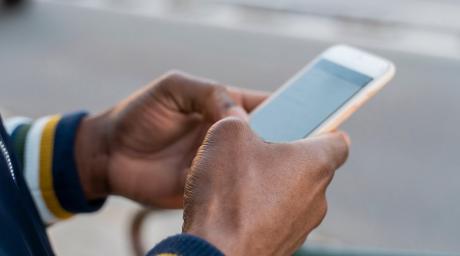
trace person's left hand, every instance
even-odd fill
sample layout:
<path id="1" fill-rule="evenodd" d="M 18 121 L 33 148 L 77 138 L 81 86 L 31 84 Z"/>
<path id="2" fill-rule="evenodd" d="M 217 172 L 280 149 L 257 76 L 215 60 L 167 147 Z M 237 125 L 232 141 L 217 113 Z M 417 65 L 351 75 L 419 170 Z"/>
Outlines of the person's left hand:
<path id="1" fill-rule="evenodd" d="M 89 200 L 103 197 L 109 194 L 121 195 L 142 203 L 155 207 L 174 208 L 182 207 L 185 176 L 208 128 L 217 121 L 228 116 L 236 116 L 244 119 L 248 118 L 247 114 L 267 97 L 266 93 L 231 88 L 206 80 L 200 79 L 179 73 L 169 73 L 102 114 L 84 119 L 77 134 L 76 159 L 84 192 Z"/>

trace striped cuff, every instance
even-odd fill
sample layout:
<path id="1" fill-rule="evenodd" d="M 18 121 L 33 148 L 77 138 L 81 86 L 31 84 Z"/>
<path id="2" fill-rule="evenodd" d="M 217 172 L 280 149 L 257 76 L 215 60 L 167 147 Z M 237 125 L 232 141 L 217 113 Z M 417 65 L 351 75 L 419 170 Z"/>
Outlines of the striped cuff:
<path id="1" fill-rule="evenodd" d="M 222 252 L 205 240 L 193 235 L 185 234 L 180 234 L 168 238 L 164 240 L 155 246 L 146 256 L 221 256 L 225 255 Z"/>
<path id="2" fill-rule="evenodd" d="M 81 120 L 87 114 L 81 112 L 61 117 L 57 115 L 40 118 L 34 122 L 26 118 L 14 118 L 6 121 L 6 128 L 12 140 L 14 149 L 19 161 L 22 166 L 23 174 L 44 223 L 51 224 L 59 220 L 69 218 L 75 213 L 96 211 L 102 206 L 105 200 L 89 202 L 85 198 L 76 166 L 74 156 L 74 146 L 76 133 Z"/>

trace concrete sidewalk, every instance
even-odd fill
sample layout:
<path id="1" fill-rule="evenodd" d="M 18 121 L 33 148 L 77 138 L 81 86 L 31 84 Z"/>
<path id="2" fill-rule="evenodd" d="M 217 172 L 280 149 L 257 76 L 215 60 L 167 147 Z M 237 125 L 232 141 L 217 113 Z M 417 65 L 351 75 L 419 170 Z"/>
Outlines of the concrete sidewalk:
<path id="1" fill-rule="evenodd" d="M 39 2 L 13 14 L 0 16 L 0 59 L 1 85 L 0 104 L 14 113 L 35 117 L 51 113 L 72 111 L 84 108 L 94 112 L 105 109 L 156 77 L 170 69 L 180 69 L 230 84 L 256 89 L 273 90 L 324 49 L 334 43 L 350 42 L 348 31 L 353 31 L 356 27 L 340 27 L 334 39 L 310 39 L 235 27 L 219 27 L 187 21 L 73 7 L 61 4 Z M 353 139 L 353 147 L 348 163 L 338 172 L 329 192 L 329 214 L 317 233 L 328 244 L 336 246 L 391 248 L 455 252 L 460 251 L 458 240 L 460 236 L 459 172 L 460 160 L 458 156 L 460 113 L 458 102 L 460 95 L 459 77 L 460 63 L 457 58 L 441 58 L 378 47 L 361 41 L 358 45 L 394 60 L 398 68 L 396 79 L 365 107 L 353 116 L 344 126 Z M 129 255 L 127 244 L 127 218 L 138 206 L 115 198 L 101 214 L 79 217 L 49 229 L 52 239 L 59 255 Z M 149 245 L 165 235 L 179 232 L 180 212 L 161 216 L 162 225 L 153 223 L 149 231 Z M 377 28 L 364 33 L 379 33 Z M 383 37 L 380 45 L 387 44 Z"/>
<path id="2" fill-rule="evenodd" d="M 56 255 L 69 256 L 84 256 L 103 255 L 120 256 L 133 255 L 131 248 L 130 239 L 128 231 L 130 227 L 131 220 L 134 215 L 141 207 L 137 204 L 122 198 L 115 197 L 110 199 L 100 213 L 85 216 L 81 215 L 61 223 L 56 224 L 47 230 L 54 247 Z M 166 237 L 181 232 L 182 218 L 182 211 L 163 211 L 154 214 L 146 220 L 142 234 L 144 235 L 143 245 L 148 249 Z"/>

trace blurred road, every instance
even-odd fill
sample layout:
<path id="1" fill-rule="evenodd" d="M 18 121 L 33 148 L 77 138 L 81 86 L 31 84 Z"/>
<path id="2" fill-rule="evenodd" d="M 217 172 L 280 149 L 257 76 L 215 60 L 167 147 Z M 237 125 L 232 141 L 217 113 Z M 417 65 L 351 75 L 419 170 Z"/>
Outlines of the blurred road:
<path id="1" fill-rule="evenodd" d="M 458 33 L 460 32 L 460 18 L 458 14 L 460 10 L 460 0 L 350 0 L 346 1 L 338 0 L 289 0 L 277 1 L 255 0 L 203 0 L 201 1 L 220 2 L 232 4 L 239 4 L 247 6 L 260 7 L 277 10 L 332 17 L 346 19 L 352 19 L 378 23 L 391 23 L 396 26 L 422 27 L 429 30 L 446 30 Z"/>
<path id="2" fill-rule="evenodd" d="M 35 117 L 49 113 L 73 111 L 83 108 L 93 111 L 102 110 L 169 69 L 180 69 L 227 83 L 252 88 L 273 90 L 331 43 L 277 36 L 273 34 L 224 29 L 144 17 L 70 7 L 48 3 L 39 3 L 17 12 L 0 15 L 0 108 L 11 112 Z M 398 71 L 396 79 L 378 96 L 350 119 L 344 127 L 353 138 L 353 149 L 348 163 L 338 173 L 329 193 L 329 215 L 317 233 L 326 244 L 460 252 L 460 203 L 460 159 L 458 155 L 460 115 L 458 100 L 460 96 L 459 61 L 369 48 L 395 61 Z M 112 249 L 103 250 L 114 255 L 125 255 L 127 250 L 115 250 L 125 243 L 126 236 L 117 225 L 126 221 L 121 217 L 125 204 L 133 209 L 131 204 L 115 200 L 101 215 L 80 218 L 51 228 L 51 235 L 62 255 L 95 255 L 96 239 Z M 155 232 L 179 232 L 180 214 L 176 213 L 171 225 Z M 65 249 L 74 245 L 74 254 Z M 97 225 L 96 218 L 102 221 L 104 226 Z"/>

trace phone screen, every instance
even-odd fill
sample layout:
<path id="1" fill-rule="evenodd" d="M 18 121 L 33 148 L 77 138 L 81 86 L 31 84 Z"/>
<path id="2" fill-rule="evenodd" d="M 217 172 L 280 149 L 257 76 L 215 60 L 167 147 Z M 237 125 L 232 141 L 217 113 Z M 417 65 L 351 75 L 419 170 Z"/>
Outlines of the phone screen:
<path id="1" fill-rule="evenodd" d="M 296 140 L 307 137 L 311 133 L 333 114 L 358 92 L 373 80 L 373 78 L 340 65 L 324 59 L 320 59 L 315 65 L 308 69 L 294 81 L 293 81 L 278 94 L 269 102 L 252 114 L 250 118 L 250 124 L 253 130 L 263 139 L 270 142 L 284 142 Z"/>

